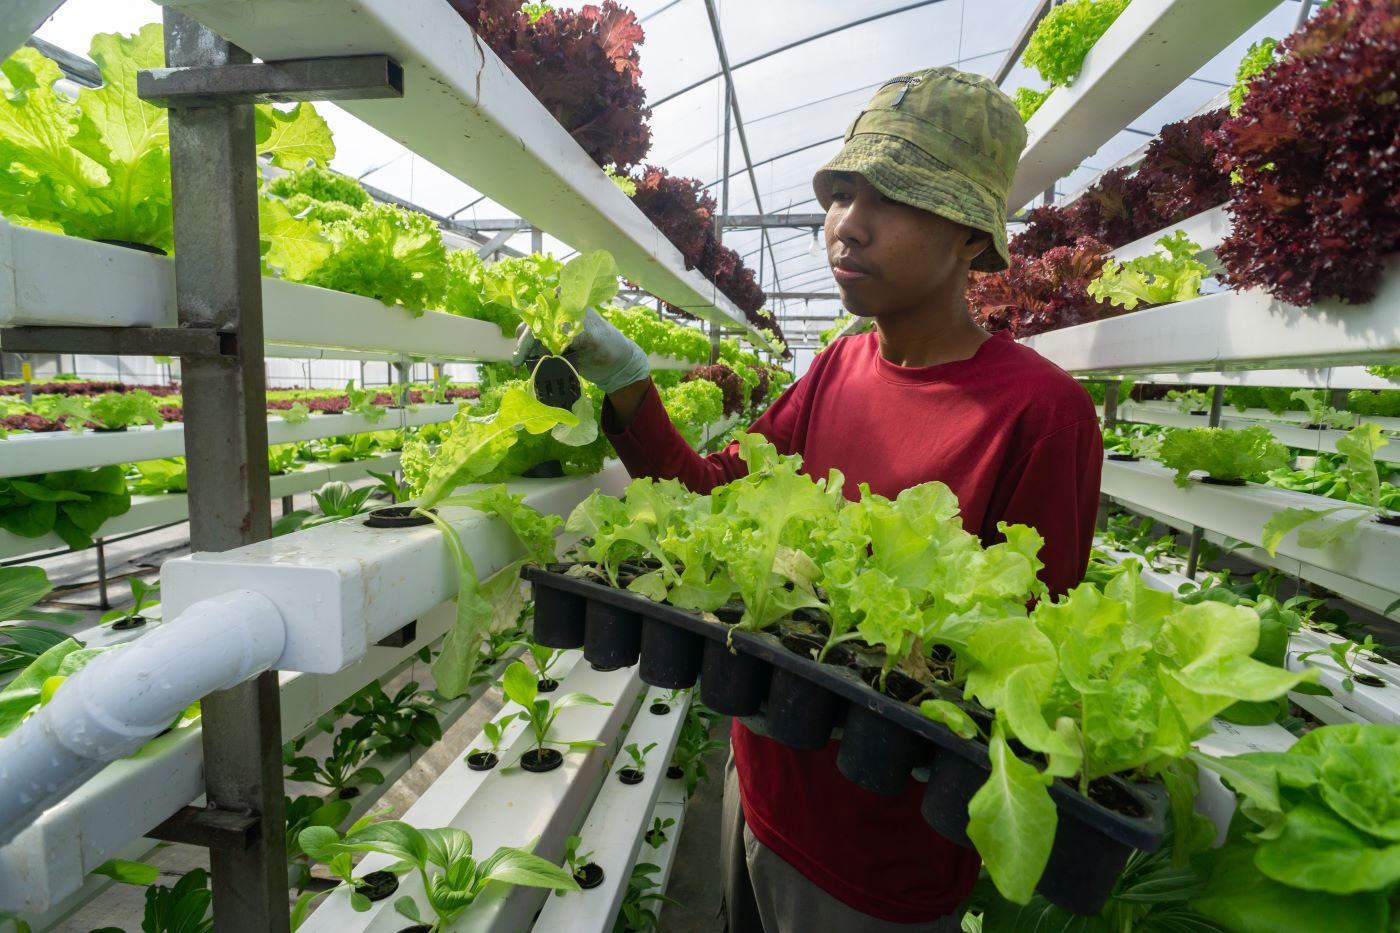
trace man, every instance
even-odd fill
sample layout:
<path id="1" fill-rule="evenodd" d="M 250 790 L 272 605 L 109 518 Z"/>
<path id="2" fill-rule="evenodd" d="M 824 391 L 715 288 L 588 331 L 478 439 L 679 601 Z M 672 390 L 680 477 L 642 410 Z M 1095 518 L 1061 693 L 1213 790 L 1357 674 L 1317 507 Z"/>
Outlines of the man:
<path id="1" fill-rule="evenodd" d="M 751 428 L 786 453 L 800 453 L 813 476 L 840 468 L 851 496 L 862 482 L 888 498 L 917 483 L 942 480 L 958 495 L 964 526 L 992 544 L 998 521 L 1032 525 L 1045 537 L 1043 578 L 1053 594 L 1077 584 L 1086 566 L 1098 500 L 1102 444 L 1094 407 L 1081 387 L 1056 366 L 1004 336 L 990 337 L 971 318 L 963 295 L 970 272 L 1006 268 L 1005 200 L 1026 133 L 1014 106 L 992 82 L 947 67 L 898 77 L 882 87 L 848 129 L 844 148 L 813 179 L 818 200 L 826 210 L 826 250 L 845 308 L 875 321 L 874 332 L 836 340 Z M 731 933 L 830 933 L 959 929 L 956 912 L 979 872 L 976 854 L 939 837 L 920 817 L 921 785 L 913 781 L 899 797 L 881 797 L 859 789 L 836 771 L 836 742 L 819 752 L 794 751 L 734 723 L 732 765 L 726 781 L 727 898 Z M 602 426 L 633 476 L 674 477 L 703 493 L 744 473 L 737 446 L 702 459 L 672 427 L 647 372 L 646 355 L 593 313 L 577 342 L 581 373 L 608 393 Z"/>

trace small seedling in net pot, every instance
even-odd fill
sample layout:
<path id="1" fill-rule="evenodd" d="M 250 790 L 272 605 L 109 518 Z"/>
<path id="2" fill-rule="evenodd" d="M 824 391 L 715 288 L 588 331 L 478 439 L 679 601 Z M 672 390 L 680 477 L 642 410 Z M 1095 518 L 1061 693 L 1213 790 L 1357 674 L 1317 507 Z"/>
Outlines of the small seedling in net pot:
<path id="1" fill-rule="evenodd" d="M 530 654 L 535 663 L 535 669 L 538 681 L 538 692 L 544 694 L 551 693 L 558 688 L 558 680 L 550 676 L 550 670 L 558 663 L 563 653 L 563 649 L 555 649 L 523 640 L 509 642 L 510 646 L 524 647 Z"/>
<path id="2" fill-rule="evenodd" d="M 354 876 L 354 854 L 364 849 L 352 849 L 346 844 L 375 820 L 389 812 L 389 807 L 365 815 L 350 826 L 344 837 L 332 826 L 318 824 L 305 827 L 297 836 L 297 843 L 302 853 L 325 866 L 328 872 L 341 882 L 334 887 L 319 891 L 305 891 L 298 898 L 291 912 L 291 928 L 296 930 L 305 919 L 313 903 L 321 897 L 343 888 L 350 892 L 351 907 L 358 912 L 368 911 L 373 901 L 381 900 L 396 892 L 398 885 L 396 872 L 388 870 L 370 872 L 359 878 Z"/>
<path id="3" fill-rule="evenodd" d="M 385 778 L 380 769 L 361 764 L 376 751 L 388 743 L 388 739 L 378 735 L 365 736 L 350 727 L 338 732 L 333 740 L 331 752 L 322 763 L 309 755 L 299 755 L 306 741 L 305 736 L 284 747 L 283 758 L 285 766 L 289 769 L 285 780 L 315 783 L 336 791 L 340 799 L 349 799 L 358 795 L 360 790 L 357 784 L 383 785 Z"/>
<path id="4" fill-rule="evenodd" d="M 142 614 L 147 610 L 158 607 L 160 603 L 156 595 L 159 591 L 159 581 L 149 584 L 135 577 L 127 579 L 133 599 L 132 605 L 125 609 L 118 609 L 105 613 L 100 619 L 101 624 L 113 623 L 112 628 L 119 631 L 134 629 L 143 626 L 149 619 Z"/>
<path id="5" fill-rule="evenodd" d="M 667 840 L 666 830 L 675 824 L 675 820 L 671 818 L 663 819 L 659 817 L 653 819 L 652 827 L 645 835 L 646 842 L 654 849 L 659 849 Z"/>
<path id="6" fill-rule="evenodd" d="M 679 904 L 676 900 L 654 890 L 660 885 L 652 876 L 661 870 L 660 866 L 650 863 L 638 863 L 633 869 L 619 914 L 612 933 L 644 933 L 660 930 L 658 910 L 647 905 L 651 903 L 664 904 Z"/>
<path id="7" fill-rule="evenodd" d="M 604 873 L 603 868 L 592 861 L 594 853 L 590 851 L 582 853 L 578 851 L 582 844 L 582 837 L 575 835 L 567 838 L 565 846 L 565 862 L 571 875 L 581 888 L 586 889 L 595 888 L 604 881 Z M 555 893 L 561 897 L 565 892 L 560 890 Z"/>
<path id="8" fill-rule="evenodd" d="M 670 691 L 667 695 L 656 700 L 650 704 L 649 711 L 654 715 L 660 716 L 669 714 L 674 704 L 684 695 L 689 692 L 689 688 L 679 688 Z"/>
<path id="9" fill-rule="evenodd" d="M 557 746 L 570 750 L 598 747 L 604 743 L 596 740 L 562 741 L 550 739 L 551 731 L 558 714 L 565 709 L 576 706 L 611 706 L 612 704 L 578 692 L 566 693 L 553 701 L 539 699 L 538 678 L 522 661 L 515 661 L 506 670 L 502 683 L 504 694 L 523 708 L 522 716 L 528 721 L 534 740 L 534 746 L 521 757 L 519 765 L 527 771 L 540 772 L 552 770 L 562 764 L 563 758 L 560 750 L 546 746 Z"/>
<path id="10" fill-rule="evenodd" d="M 617 773 L 620 781 L 625 784 L 632 785 L 640 784 L 644 780 L 646 767 L 646 755 L 655 748 L 657 743 L 653 742 L 640 749 L 637 743 L 632 743 L 624 747 L 623 751 L 632 761 L 631 765 L 620 769 Z"/>
<path id="11" fill-rule="evenodd" d="M 468 753 L 465 759 L 470 769 L 478 771 L 491 770 L 499 761 L 499 754 L 507 726 L 522 714 L 513 713 L 483 724 L 482 733 L 487 743 L 486 748 L 478 748 Z"/>

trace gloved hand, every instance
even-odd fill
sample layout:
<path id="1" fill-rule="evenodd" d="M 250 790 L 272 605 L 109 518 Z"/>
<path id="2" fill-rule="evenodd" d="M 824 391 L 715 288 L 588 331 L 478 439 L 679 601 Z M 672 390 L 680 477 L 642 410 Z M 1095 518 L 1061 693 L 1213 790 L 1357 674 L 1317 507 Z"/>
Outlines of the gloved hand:
<path id="1" fill-rule="evenodd" d="M 596 385 L 606 393 L 611 393 L 649 376 L 650 366 L 645 352 L 593 309 L 586 310 L 583 331 L 576 336 L 568 347 L 579 375 Z M 518 343 L 511 362 L 518 367 L 530 358 L 545 355 L 549 352 L 533 335 L 527 326 L 522 324 L 517 332 Z"/>

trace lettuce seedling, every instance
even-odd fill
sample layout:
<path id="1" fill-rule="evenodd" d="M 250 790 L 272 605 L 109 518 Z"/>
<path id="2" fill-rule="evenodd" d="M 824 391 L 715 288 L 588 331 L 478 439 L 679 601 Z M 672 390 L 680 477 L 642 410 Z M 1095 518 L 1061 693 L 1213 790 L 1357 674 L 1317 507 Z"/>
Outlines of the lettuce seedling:
<path id="1" fill-rule="evenodd" d="M 284 514 L 273 524 L 272 535 L 277 536 L 358 515 L 370 510 L 370 499 L 377 487 L 369 486 L 353 488 L 343 481 L 331 481 L 312 494 L 320 511 L 319 515 L 307 510 L 298 510 Z"/>
<path id="2" fill-rule="evenodd" d="M 603 746 L 600 740 L 562 741 L 550 738 L 553 727 L 559 713 L 566 709 L 577 706 L 611 706 L 612 704 L 583 693 L 575 692 L 563 694 L 552 701 L 538 697 L 538 678 L 522 661 L 515 661 L 507 669 L 503 677 L 502 688 L 507 698 L 523 707 L 522 717 L 526 719 L 533 734 L 535 751 L 541 750 L 546 745 L 556 745 L 572 750 Z"/>
<path id="3" fill-rule="evenodd" d="M 160 587 L 159 579 L 150 584 L 134 576 L 127 579 L 132 598 L 132 605 L 124 609 L 115 609 L 103 614 L 100 618 L 100 624 L 117 623 L 117 628 L 130 628 L 137 624 L 139 620 L 144 621 L 143 611 L 160 606 L 158 595 Z"/>
<path id="4" fill-rule="evenodd" d="M 557 890 L 580 890 L 568 871 L 522 848 L 502 847 L 480 863 L 474 858 L 471 835 L 454 827 L 421 830 L 401 821 L 388 820 L 354 828 L 343 837 L 328 827 L 312 827 L 301 832 L 301 847 L 323 863 L 342 858 L 347 862 L 355 852 L 375 852 L 398 860 L 388 869 L 397 873 L 417 871 L 431 913 L 431 932 L 437 933 L 448 928 L 463 912 L 467 911 L 490 884 L 500 883 Z M 426 922 L 413 897 L 405 895 L 394 901 L 395 911 L 417 923 Z M 366 911 L 370 902 L 358 903 L 352 892 L 352 906 Z"/>
<path id="5" fill-rule="evenodd" d="M 623 751 L 633 763 L 628 768 L 640 775 L 645 775 L 646 767 L 646 757 L 649 752 L 656 747 L 657 743 L 653 742 L 641 748 L 636 742 L 624 746 Z"/>
<path id="6" fill-rule="evenodd" d="M 1311 426 L 1319 426 L 1347 430 L 1358 426 L 1359 417 L 1356 413 L 1338 410 L 1327 403 L 1320 391 L 1297 390 L 1290 394 L 1290 399 L 1301 402 L 1308 413 Z"/>
<path id="7" fill-rule="evenodd" d="M 1393 514 L 1383 503 L 1383 485 L 1380 479 L 1375 456 L 1377 450 L 1389 443 L 1377 424 L 1365 423 L 1354 428 L 1336 442 L 1337 451 L 1346 458 L 1338 473 L 1354 502 L 1326 509 L 1289 508 L 1278 511 L 1265 523 L 1261 543 L 1271 556 L 1275 555 L 1279 545 L 1287 534 L 1299 528 L 1298 545 L 1307 548 L 1325 548 L 1352 532 L 1364 521 Z M 1348 511 L 1357 513 L 1348 519 L 1321 528 L 1307 527 L 1328 516 Z"/>

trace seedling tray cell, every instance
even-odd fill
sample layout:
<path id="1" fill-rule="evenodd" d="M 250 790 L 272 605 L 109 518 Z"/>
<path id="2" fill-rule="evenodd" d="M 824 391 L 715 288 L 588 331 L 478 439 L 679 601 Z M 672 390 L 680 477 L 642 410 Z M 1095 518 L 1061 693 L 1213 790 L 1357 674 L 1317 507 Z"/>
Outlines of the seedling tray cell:
<path id="1" fill-rule="evenodd" d="M 533 633 L 534 641 L 542 646 L 559 649 L 576 649 L 582 647 L 585 641 L 585 612 L 587 601 L 581 594 L 552 585 L 551 574 L 545 574 L 538 579 L 532 578 L 535 603 L 535 615 Z"/>
<path id="2" fill-rule="evenodd" d="M 569 565 L 555 565 L 548 570 L 528 567 L 522 573 L 540 593 L 570 594 L 591 606 L 600 602 L 641 618 L 643 669 L 647 668 L 647 647 L 656 641 L 672 642 L 668 664 L 689 653 L 688 665 L 700 664 L 700 701 L 723 715 L 743 717 L 763 714 L 765 731 L 776 740 L 801 749 L 822 748 L 838 724 L 842 729 L 837 763 L 843 774 L 865 789 L 885 795 L 902 792 L 916 767 L 928 767 L 928 786 L 922 808 L 925 819 L 939 833 L 960 845 L 971 845 L 966 835 L 968 802 L 991 773 L 987 747 L 979 741 L 962 739 L 945 727 L 922 716 L 915 705 L 874 690 L 854 669 L 816 661 L 808 650 L 793 651 L 772 634 L 743 631 L 699 613 L 657 602 L 567 571 Z M 1160 782 L 1138 783 L 1111 776 L 1096 780 L 1088 797 L 1060 779 L 1049 788 L 1060 818 L 1050 862 L 1039 889 L 1052 902 L 1075 913 L 1093 914 L 1102 907 L 1133 848 L 1153 852 L 1161 846 L 1166 820 L 1166 794 Z M 952 692 L 935 690 L 932 694 L 962 705 L 986 729 L 991 724 L 987 712 Z M 690 639 L 671 638 L 666 629 L 687 633 Z M 537 629 L 545 612 L 536 604 Z"/>
<path id="3" fill-rule="evenodd" d="M 830 740 L 833 729 L 841 724 L 845 714 L 845 703 L 841 697 L 822 686 L 789 670 L 776 667 L 772 675 L 764 715 L 764 730 L 769 737 L 787 746 L 804 751 L 814 751 L 824 748 Z"/>
<path id="4" fill-rule="evenodd" d="M 654 619 L 645 619 L 642 624 L 640 668 L 639 675 L 645 684 L 666 689 L 683 689 L 693 687 L 700 673 L 705 641 L 701 635 Z"/>
<path id="5" fill-rule="evenodd" d="M 600 669 L 616 669 L 635 665 L 640 657 L 642 634 L 642 619 L 638 613 L 629 609 L 595 600 L 589 600 L 585 612 L 584 658 Z"/>

